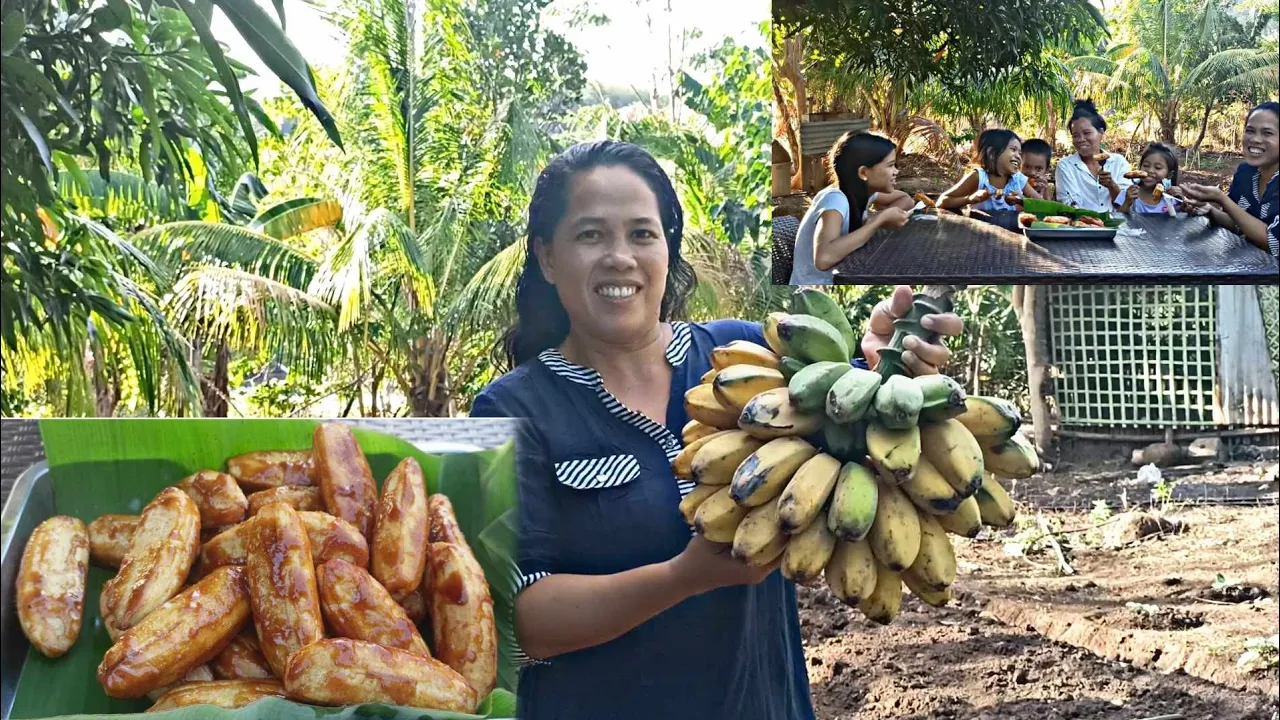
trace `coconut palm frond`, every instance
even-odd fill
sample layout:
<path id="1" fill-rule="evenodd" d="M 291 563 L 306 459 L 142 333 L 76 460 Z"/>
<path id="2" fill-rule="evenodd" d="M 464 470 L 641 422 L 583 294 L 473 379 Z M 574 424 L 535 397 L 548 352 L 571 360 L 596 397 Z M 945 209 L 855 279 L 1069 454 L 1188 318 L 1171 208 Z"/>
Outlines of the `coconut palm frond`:
<path id="1" fill-rule="evenodd" d="M 135 235 L 133 241 L 153 257 L 173 277 L 182 265 L 216 262 L 256 273 L 297 288 L 306 288 L 317 271 L 317 260 L 299 250 L 269 236 L 235 225 L 194 221 L 186 221 L 155 226 Z"/>
<path id="2" fill-rule="evenodd" d="M 316 229 L 335 226 L 343 220 L 343 208 L 336 200 L 325 198 L 302 197 L 283 201 L 269 207 L 258 214 L 248 226 L 248 229 L 278 240 L 284 240 Z"/>
<path id="3" fill-rule="evenodd" d="M 369 244 L 372 239 L 369 232 L 355 232 L 342 237 L 324 260 L 307 289 L 308 293 L 338 308 L 338 332 L 345 332 L 365 318 L 372 292 L 374 269 Z"/>
<path id="4" fill-rule="evenodd" d="M 526 242 L 516 240 L 484 263 L 468 282 L 455 294 L 447 312 L 446 321 L 451 328 L 466 332 L 477 332 L 482 330 L 506 327 L 514 315 L 515 287 L 526 262 Z"/>

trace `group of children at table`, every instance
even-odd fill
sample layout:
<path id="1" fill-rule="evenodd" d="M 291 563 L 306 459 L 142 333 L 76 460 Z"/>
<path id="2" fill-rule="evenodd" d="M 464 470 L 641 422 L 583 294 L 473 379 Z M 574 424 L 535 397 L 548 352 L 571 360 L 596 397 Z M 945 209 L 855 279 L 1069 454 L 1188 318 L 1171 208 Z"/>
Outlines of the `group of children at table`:
<path id="1" fill-rule="evenodd" d="M 828 165 L 837 182 L 817 193 L 797 232 L 791 284 L 829 284 L 835 265 L 871 240 L 877 230 L 903 227 L 919 202 L 953 212 L 969 208 L 989 214 L 1020 211 L 1025 198 L 1049 199 L 1053 146 L 1043 139 L 1023 140 L 1010 129 L 988 129 L 978 136 L 973 169 L 934 202 L 919 193 L 913 197 L 897 188 L 897 148 L 891 141 L 870 133 L 849 133 L 837 140 L 828 155 Z M 1101 147 L 1108 125 L 1091 100 L 1077 100 L 1068 127 L 1076 153 L 1058 160 L 1054 174 L 1054 199 L 1061 203 L 1097 212 L 1204 216 L 1280 258 L 1277 236 L 1277 165 L 1280 160 L 1280 105 L 1270 101 L 1253 108 L 1246 118 L 1241 162 L 1228 192 L 1212 186 L 1179 183 L 1178 152 L 1166 144 L 1153 143 L 1142 152 L 1137 171 L 1123 155 L 1108 153 Z"/>

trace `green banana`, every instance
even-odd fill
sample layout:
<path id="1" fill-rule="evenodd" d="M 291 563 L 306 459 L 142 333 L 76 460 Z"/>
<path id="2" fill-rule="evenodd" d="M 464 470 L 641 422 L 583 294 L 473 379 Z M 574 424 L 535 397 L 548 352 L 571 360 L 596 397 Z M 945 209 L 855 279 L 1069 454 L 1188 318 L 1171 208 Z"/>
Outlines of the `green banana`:
<path id="1" fill-rule="evenodd" d="M 885 427 L 877 422 L 872 422 L 867 425 L 866 444 L 869 456 L 879 472 L 892 479 L 895 483 L 900 484 L 914 474 L 921 455 L 921 432 L 919 427 L 915 426 L 902 430 L 893 430 Z"/>
<path id="2" fill-rule="evenodd" d="M 837 459 L 824 453 L 818 453 L 806 461 L 796 471 L 780 495 L 777 503 L 780 528 L 787 533 L 797 533 L 809 526 L 820 513 L 831 495 L 839 477 L 841 465 Z"/>
<path id="3" fill-rule="evenodd" d="M 784 437 L 769 441 L 744 459 L 735 471 L 730 486 L 730 494 L 734 501 L 745 507 L 755 507 L 769 502 L 780 494 L 797 470 L 818 452 L 816 448 L 801 438 L 793 437 Z"/>
<path id="4" fill-rule="evenodd" d="M 874 521 L 866 538 L 877 560 L 893 571 L 898 572 L 911 566 L 918 554 L 921 542 L 921 533 L 918 512 L 904 493 L 896 487 L 887 483 L 880 483 Z"/>
<path id="5" fill-rule="evenodd" d="M 881 385 L 881 378 L 877 373 L 859 368 L 853 368 L 841 376 L 831 387 L 826 397 L 826 412 L 829 418 L 837 423 L 848 424 L 864 419 L 874 400 Z"/>
<path id="6" fill-rule="evenodd" d="M 886 378 L 876 393 L 873 403 L 877 418 L 881 424 L 890 429 L 903 430 L 918 424 L 919 415 L 923 405 L 923 395 L 920 386 L 905 376 L 896 375 Z"/>
<path id="7" fill-rule="evenodd" d="M 871 532 L 877 517 L 880 489 L 871 473 L 859 463 L 849 462 L 842 466 L 831 501 L 827 517 L 828 528 L 840 539 L 849 542 L 855 542 L 864 538 Z"/>
<path id="8" fill-rule="evenodd" d="M 875 561 L 871 550 L 865 539 L 857 542 L 838 541 L 832 556 L 825 569 L 825 579 L 833 594 L 844 603 L 855 606 L 874 591 L 876 583 L 876 572 Z"/>
<path id="9" fill-rule="evenodd" d="M 822 361 L 808 365 L 791 377 L 787 385 L 792 404 L 803 412 L 822 412 L 825 408 L 826 398 L 833 384 L 854 368 L 847 362 L 836 362 Z"/>
<path id="10" fill-rule="evenodd" d="M 1028 478 L 1035 473 L 1039 465 L 1039 459 L 1035 447 L 1019 433 L 1002 442 L 990 446 L 982 445 L 982 455 L 985 468 L 998 476 L 1016 479 Z"/>
<path id="11" fill-rule="evenodd" d="M 791 535 L 783 555 L 781 570 L 784 577 L 798 584 L 807 584 L 822 574 L 834 552 L 837 539 L 828 529 L 822 518 L 818 518 L 799 533 Z"/>
<path id="12" fill-rule="evenodd" d="M 913 379 L 922 391 L 923 401 L 920 416 L 922 422 L 935 422 L 956 417 L 966 412 L 966 392 L 958 382 L 949 376 L 942 374 L 931 374 L 917 377 Z"/>
<path id="13" fill-rule="evenodd" d="M 778 369 L 782 374 L 784 378 L 788 381 L 807 365 L 800 359 L 788 356 L 783 356 L 780 360 Z"/>
<path id="14" fill-rule="evenodd" d="M 866 427 L 862 421 L 849 425 L 839 424 L 827 418 L 823 426 L 823 441 L 827 452 L 838 460 L 845 462 L 861 462 L 866 456 L 867 452 L 865 440 Z"/>
<path id="15" fill-rule="evenodd" d="M 779 320 L 777 329 L 779 337 L 793 355 L 809 363 L 823 361 L 848 362 L 850 358 L 850 351 L 844 339 L 832 325 L 824 320 L 810 315 L 791 315 Z"/>
<path id="16" fill-rule="evenodd" d="M 791 312 L 813 316 L 824 320 L 837 330 L 845 342 L 847 348 L 852 351 L 857 348 L 857 337 L 845 312 L 834 299 L 824 292 L 810 288 L 798 288 L 792 294 L 790 304 Z"/>

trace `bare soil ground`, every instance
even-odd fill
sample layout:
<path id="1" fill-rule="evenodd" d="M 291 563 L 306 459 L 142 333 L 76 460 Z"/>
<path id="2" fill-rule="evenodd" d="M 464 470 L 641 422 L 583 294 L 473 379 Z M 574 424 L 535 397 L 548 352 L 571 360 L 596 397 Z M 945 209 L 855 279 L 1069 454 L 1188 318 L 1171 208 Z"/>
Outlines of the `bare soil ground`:
<path id="1" fill-rule="evenodd" d="M 1023 526 L 997 531 L 986 529 L 977 540 L 954 538 L 959 567 L 954 603 L 943 609 L 927 607 L 911 596 L 904 597 L 903 614 L 890 626 L 877 626 L 835 599 L 824 587 L 801 589 L 801 617 L 815 706 L 822 720 L 893 718 L 969 720 L 1044 720 L 1048 719 L 1133 720 L 1171 715 L 1184 719 L 1274 720 L 1280 716 L 1277 671 L 1246 673 L 1236 666 L 1247 639 L 1275 635 L 1280 624 L 1276 601 L 1280 588 L 1280 519 L 1274 502 L 1259 496 L 1260 507 L 1166 504 L 1164 513 L 1185 523 L 1182 533 L 1151 536 L 1115 549 L 1104 549 L 1104 537 L 1117 521 L 1101 526 L 1084 511 L 1045 511 L 1022 505 Z M 1012 556 L 1006 547 L 1027 539 L 1038 513 L 1062 530 L 1083 530 L 1058 536 L 1074 574 L 1063 575 L 1051 553 Z M 1186 476 L 1186 482 L 1208 485 L 1225 482 L 1216 469 L 1204 476 Z M 1045 486 L 1074 483 L 1071 473 L 1038 481 Z M 1252 471 L 1236 473 L 1238 482 L 1258 487 Z M 1219 573 L 1232 581 L 1227 587 L 1213 588 Z"/>

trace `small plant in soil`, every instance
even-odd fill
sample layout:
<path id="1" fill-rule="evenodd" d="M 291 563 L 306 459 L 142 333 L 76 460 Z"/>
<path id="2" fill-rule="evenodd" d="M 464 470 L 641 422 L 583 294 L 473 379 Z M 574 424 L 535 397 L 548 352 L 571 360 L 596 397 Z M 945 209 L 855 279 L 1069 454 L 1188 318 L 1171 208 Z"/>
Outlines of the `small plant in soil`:
<path id="1" fill-rule="evenodd" d="M 1201 597 L 1221 602 L 1242 603 L 1250 602 L 1264 598 L 1269 594 L 1265 588 L 1228 578 L 1223 573 L 1218 573 L 1210 588 L 1200 592 Z"/>
<path id="2" fill-rule="evenodd" d="M 1244 643 L 1245 651 L 1238 660 L 1238 667 L 1248 672 L 1258 672 L 1276 669 L 1280 664 L 1280 635 L 1273 635 L 1269 637 L 1262 637 L 1249 639 Z"/>
<path id="3" fill-rule="evenodd" d="M 1103 535 L 1099 528 L 1113 517 L 1113 513 L 1107 502 L 1102 499 L 1096 499 L 1093 504 L 1087 519 L 1091 527 L 1084 535 L 1083 540 L 1088 547 L 1099 547 L 1103 541 Z"/>

